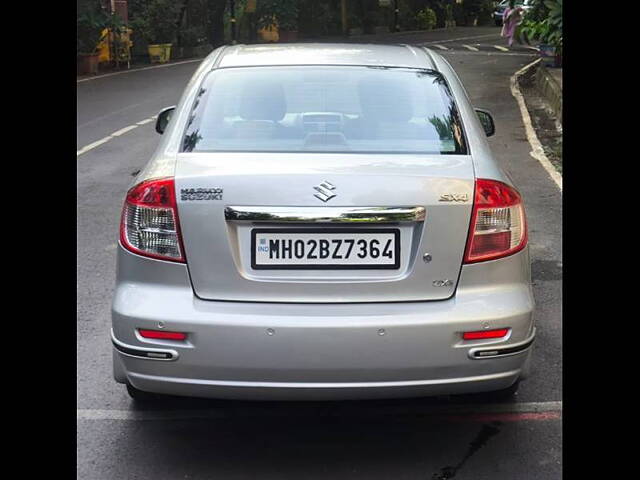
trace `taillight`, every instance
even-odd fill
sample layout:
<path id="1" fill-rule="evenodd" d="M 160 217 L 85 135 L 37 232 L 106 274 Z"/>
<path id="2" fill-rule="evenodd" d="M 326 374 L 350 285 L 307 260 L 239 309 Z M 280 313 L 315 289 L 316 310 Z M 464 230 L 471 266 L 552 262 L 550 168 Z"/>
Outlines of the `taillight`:
<path id="1" fill-rule="evenodd" d="M 464 263 L 472 263 L 495 259 L 513 254 L 523 249 L 527 242 L 527 228 L 523 202 L 518 192 L 513 188 L 499 181 L 483 179 L 476 179 L 475 195 L 469 235 L 466 248 Z"/>
<path id="2" fill-rule="evenodd" d="M 181 239 L 177 209 L 174 182 L 173 178 L 163 178 L 145 181 L 135 186 L 127 193 L 121 221 L 120 236 L 122 245 L 129 250 L 137 254 L 154 258 L 178 262 L 185 262 L 184 252 Z"/>

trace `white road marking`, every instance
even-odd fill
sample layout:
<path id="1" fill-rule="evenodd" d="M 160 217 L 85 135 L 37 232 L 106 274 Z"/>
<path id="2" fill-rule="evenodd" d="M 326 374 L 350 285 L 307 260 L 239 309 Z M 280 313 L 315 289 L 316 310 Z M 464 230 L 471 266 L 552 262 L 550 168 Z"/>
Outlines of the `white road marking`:
<path id="1" fill-rule="evenodd" d="M 137 104 L 132 104 L 125 107 L 101 116 L 95 118 L 77 126 L 77 130 L 78 129 L 84 128 L 92 124 L 109 117 L 118 114 L 136 107 L 143 103 L 135 103 Z"/>
<path id="2" fill-rule="evenodd" d="M 542 59 L 537 59 L 516 72 L 510 79 L 510 84 L 511 92 L 518 103 L 525 128 L 527 138 L 532 148 L 530 155 L 539 161 L 562 193 L 562 176 L 551 163 L 546 155 L 533 127 L 530 116 L 525 101 L 518 84 L 518 78 Z"/>
<path id="3" fill-rule="evenodd" d="M 143 120 L 133 125 L 128 126 L 118 130 L 107 136 L 90 144 L 83 147 L 79 150 L 77 150 L 77 157 L 101 145 L 130 131 L 140 126 L 153 121 L 157 118 L 157 114 L 151 117 Z"/>
<path id="4" fill-rule="evenodd" d="M 437 48 L 441 50 L 448 50 L 450 49 L 446 47 L 438 44 L 433 44 L 432 46 Z"/>
<path id="5" fill-rule="evenodd" d="M 446 43 L 455 42 L 465 40 L 469 40 L 485 38 L 492 37 L 497 37 L 500 35 L 498 34 L 489 34 L 485 35 L 466 37 L 461 37 L 445 40 L 434 41 L 422 43 L 418 45 L 430 45 Z"/>
<path id="6" fill-rule="evenodd" d="M 499 50 L 504 52 L 508 52 L 509 50 L 508 48 L 496 45 L 493 46 L 493 47 Z"/>
<path id="7" fill-rule="evenodd" d="M 96 147 L 108 141 L 113 137 L 109 136 L 108 136 L 94 142 L 90 144 L 85 146 L 79 150 L 77 152 L 77 156 L 79 156 Z"/>
<path id="8" fill-rule="evenodd" d="M 138 127 L 137 123 L 136 125 L 131 125 L 123 128 L 111 134 L 112 137 L 115 137 L 120 136 L 125 133 Z"/>
<path id="9" fill-rule="evenodd" d="M 491 52 L 485 52 L 477 51 L 479 52 L 466 51 L 462 51 L 448 50 L 445 55 L 463 55 L 486 56 L 501 56 L 499 57 L 508 56 L 515 56 L 532 57 L 536 55 L 533 53 L 519 53 L 507 52 L 503 53 Z"/>
<path id="10" fill-rule="evenodd" d="M 461 46 L 471 51 L 479 51 L 479 49 L 475 47 L 466 44 L 462 44 Z"/>
<path id="11" fill-rule="evenodd" d="M 123 74 L 129 73 L 133 73 L 146 70 L 173 66 L 191 63 L 196 62 L 201 62 L 204 58 L 197 58 L 199 59 L 194 59 L 171 63 L 153 66 L 115 72 L 96 76 L 81 79 L 77 80 L 77 83 L 81 83 L 107 77 Z"/>
<path id="12" fill-rule="evenodd" d="M 526 45 L 524 45 L 524 48 L 536 51 L 539 51 L 539 48 L 537 47 Z"/>
<path id="13" fill-rule="evenodd" d="M 255 415 L 273 417 L 304 415 L 308 415 L 308 411 L 303 408 L 299 412 L 295 409 L 285 409 L 262 407 L 258 405 L 245 409 L 246 415 L 240 413 L 238 408 L 228 408 L 181 410 L 123 410 L 101 409 L 77 409 L 77 420 L 119 420 L 132 421 L 155 420 L 185 420 L 229 418 Z M 438 405 L 426 406 L 422 405 L 415 409 L 406 406 L 398 407 L 377 407 L 370 409 L 365 408 L 356 412 L 349 411 L 349 415 L 360 416 L 370 414 L 392 414 L 403 415 L 420 413 L 422 415 L 450 415 L 512 413 L 529 413 L 562 412 L 562 401 L 551 401 L 549 402 L 531 402 L 500 404 L 459 405 Z M 331 416 L 333 410 L 329 408 L 322 411 L 322 415 Z M 336 408 L 334 415 L 340 415 L 344 413 L 341 408 Z"/>

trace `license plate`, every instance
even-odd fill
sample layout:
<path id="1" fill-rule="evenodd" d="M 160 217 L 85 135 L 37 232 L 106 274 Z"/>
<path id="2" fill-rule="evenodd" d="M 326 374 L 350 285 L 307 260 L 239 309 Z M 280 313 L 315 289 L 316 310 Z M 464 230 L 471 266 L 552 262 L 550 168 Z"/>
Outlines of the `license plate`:
<path id="1" fill-rule="evenodd" d="M 352 229 L 334 228 L 313 229 L 305 228 L 266 228 L 264 229 L 252 229 L 252 245 L 251 260 L 253 269 L 392 269 L 400 269 L 400 229 L 388 229 L 356 228 Z"/>

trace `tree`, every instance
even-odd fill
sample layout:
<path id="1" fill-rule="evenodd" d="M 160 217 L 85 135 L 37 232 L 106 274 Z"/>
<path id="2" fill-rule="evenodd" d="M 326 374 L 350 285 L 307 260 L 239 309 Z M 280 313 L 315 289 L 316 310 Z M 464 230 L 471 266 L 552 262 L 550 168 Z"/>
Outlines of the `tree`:
<path id="1" fill-rule="evenodd" d="M 107 27 L 111 16 L 103 9 L 99 0 L 79 0 L 77 3 L 77 54 L 89 54 L 94 53 L 101 39 L 102 30 Z"/>
<path id="2" fill-rule="evenodd" d="M 206 33 L 210 44 L 215 48 L 225 43 L 224 28 L 224 15 L 227 2 L 226 0 L 206 0 Z"/>
<path id="3" fill-rule="evenodd" d="M 176 22 L 182 5 L 171 0 L 130 0 L 129 5 L 129 12 L 131 19 L 130 23 L 133 30 L 149 44 L 173 43 L 177 32 Z"/>
<path id="4" fill-rule="evenodd" d="M 181 7 L 176 24 L 177 34 L 177 44 L 182 47 L 182 25 L 189 1 L 190 0 L 184 0 Z"/>
<path id="5" fill-rule="evenodd" d="M 533 40 L 552 45 L 555 49 L 557 55 L 562 55 L 563 37 L 562 27 L 563 21 L 562 4 L 562 0 L 537 0 L 534 9 L 538 8 L 537 17 L 526 18 L 518 30 L 517 35 L 519 41 L 523 40 L 527 43 Z M 546 17 L 542 17 L 546 9 Z M 543 9 L 539 4 L 543 4 L 545 8 Z"/>
<path id="6" fill-rule="evenodd" d="M 258 20 L 258 25 L 262 27 L 268 27 L 276 24 L 280 30 L 286 30 L 290 31 L 297 30 L 298 26 L 298 22 L 299 4 L 298 0 L 261 0 L 258 4 L 257 12 Z"/>

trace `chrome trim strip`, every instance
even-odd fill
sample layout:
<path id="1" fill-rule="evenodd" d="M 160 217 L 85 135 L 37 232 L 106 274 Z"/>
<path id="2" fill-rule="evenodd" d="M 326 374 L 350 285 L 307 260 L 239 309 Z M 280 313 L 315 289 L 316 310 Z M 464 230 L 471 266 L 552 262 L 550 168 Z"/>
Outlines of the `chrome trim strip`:
<path id="1" fill-rule="evenodd" d="M 472 348 L 468 351 L 468 355 L 471 359 L 480 360 L 505 357 L 524 353 L 534 342 L 536 333 L 536 329 L 534 328 L 531 335 L 523 341 L 506 345 L 492 346 L 488 345 Z M 482 355 L 482 353 L 486 353 L 486 355 Z"/>
<path id="2" fill-rule="evenodd" d="M 233 221 L 287 223 L 399 223 L 424 221 L 426 216 L 425 208 L 421 206 L 409 207 L 289 207 L 267 206 L 227 206 L 224 211 L 226 220 Z"/>
<path id="3" fill-rule="evenodd" d="M 142 374 L 128 371 L 129 376 L 141 380 L 195 386 L 218 387 L 267 388 L 284 389 L 329 389 L 370 388 L 388 388 L 413 387 L 443 385 L 459 383 L 488 381 L 517 376 L 521 370 L 511 370 L 511 371 L 488 374 L 476 376 L 439 379 L 375 382 L 271 382 L 216 380 L 171 377 Z"/>
<path id="4" fill-rule="evenodd" d="M 165 361 L 174 361 L 178 359 L 179 355 L 176 350 L 143 347 L 145 348 L 128 345 L 116 339 L 112 329 L 111 331 L 111 337 L 114 348 L 121 354 L 129 357 L 148 360 Z M 149 354 L 161 354 L 170 355 L 170 358 L 160 358 L 147 355 Z"/>

